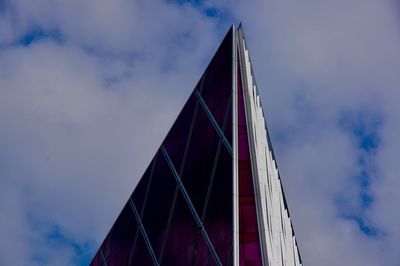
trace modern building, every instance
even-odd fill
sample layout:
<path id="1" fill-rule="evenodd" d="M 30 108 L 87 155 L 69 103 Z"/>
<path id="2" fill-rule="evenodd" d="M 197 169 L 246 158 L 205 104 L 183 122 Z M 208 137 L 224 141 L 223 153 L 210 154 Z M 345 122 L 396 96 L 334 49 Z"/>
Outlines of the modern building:
<path id="1" fill-rule="evenodd" d="M 92 261 L 91 266 L 104 265 L 247 265 L 292 266 L 302 265 L 289 213 L 263 113 L 242 28 L 231 27 L 154 157 Z"/>

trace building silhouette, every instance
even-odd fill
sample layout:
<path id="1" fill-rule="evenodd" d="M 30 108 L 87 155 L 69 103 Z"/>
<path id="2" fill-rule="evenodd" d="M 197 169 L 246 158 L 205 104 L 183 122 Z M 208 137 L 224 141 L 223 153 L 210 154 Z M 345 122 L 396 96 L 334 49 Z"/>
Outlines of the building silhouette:
<path id="1" fill-rule="evenodd" d="M 92 261 L 90 265 L 233 265 L 262 265 L 277 266 L 302 265 L 266 124 L 251 65 L 242 27 L 237 28 L 232 26 L 202 76 L 127 202 Z"/>

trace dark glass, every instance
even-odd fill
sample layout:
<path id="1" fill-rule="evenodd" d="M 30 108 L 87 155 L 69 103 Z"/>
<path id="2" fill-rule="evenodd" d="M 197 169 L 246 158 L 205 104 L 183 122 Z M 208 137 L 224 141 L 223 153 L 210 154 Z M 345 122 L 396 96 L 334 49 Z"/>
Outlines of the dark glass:
<path id="1" fill-rule="evenodd" d="M 163 143 L 178 173 L 181 173 L 181 169 L 182 159 L 184 155 L 185 151 L 187 147 L 190 130 L 192 126 L 193 120 L 195 118 L 196 114 L 195 110 L 200 109 L 196 107 L 197 103 L 196 97 L 192 94 L 187 101 L 178 117 L 176 121 L 170 130 L 168 134 Z"/>
<path id="2" fill-rule="evenodd" d="M 223 122 L 229 99 L 230 99 L 232 91 L 232 45 L 233 47 L 231 31 L 224 39 L 215 55 L 203 75 L 204 80 L 201 94 L 208 107 L 221 128 L 222 128 Z M 227 136 L 228 141 L 231 141 L 231 137 Z"/>
<path id="3" fill-rule="evenodd" d="M 202 211 L 205 199 L 209 185 L 213 166 L 213 162 L 216 155 L 218 144 L 220 138 L 203 110 L 199 109 L 196 119 L 188 153 L 186 159 L 186 163 L 183 170 L 182 181 L 193 203 L 198 214 L 200 215 Z"/>
<path id="4" fill-rule="evenodd" d="M 232 265 L 233 238 L 233 225 L 232 221 L 233 213 L 233 197 L 227 195 L 232 195 L 233 187 L 232 156 L 223 144 L 221 139 L 219 139 L 217 151 L 213 161 L 212 179 L 209 181 L 208 194 L 202 210 L 202 220 L 210 238 L 223 265 Z M 224 133 L 226 139 L 232 147 L 232 61 L 232 52 L 233 54 L 232 35 L 228 34 L 225 38 L 220 47 L 221 51 L 218 55 L 214 57 L 206 73 L 207 78 L 202 92 L 202 96 L 207 104 Z"/>
<path id="5" fill-rule="evenodd" d="M 122 265 L 145 266 L 150 266 L 154 265 L 154 264 L 149 251 L 147 247 L 143 237 L 141 233 L 138 234 L 137 242 L 131 257 L 129 257 L 129 264 L 119 264 Z"/>
<path id="6" fill-rule="evenodd" d="M 197 85 L 162 144 L 169 156 L 185 188 L 197 214 L 202 220 L 213 245 L 224 265 L 228 264 L 232 248 L 233 223 L 232 218 L 232 158 L 205 110 L 204 106 L 200 105 L 195 92 L 200 93 L 212 115 L 225 135 L 226 140 L 232 145 L 232 44 L 232 28 L 225 38 Z M 159 151 L 154 158 L 142 177 L 131 196 L 141 220 L 151 246 L 154 251 L 156 259 L 163 265 L 215 265 L 215 261 L 185 198 L 177 186 L 176 178 L 168 165 L 163 153 Z M 108 265 L 153 265 L 152 258 L 132 212 L 126 212 L 125 207 L 101 247 L 106 256 Z M 102 262 L 98 252 L 91 265 Z"/>
<path id="7" fill-rule="evenodd" d="M 159 152 L 157 162 L 154 170 L 151 184 L 148 193 L 147 201 L 143 212 L 142 221 L 148 237 L 155 253 L 158 256 L 162 247 L 167 229 L 168 219 L 172 205 L 175 190 L 177 183 L 173 174 L 161 152 Z"/>
<path id="8" fill-rule="evenodd" d="M 232 258 L 233 238 L 233 226 L 232 221 L 233 213 L 232 204 L 233 206 L 232 195 L 233 184 L 232 173 L 232 158 L 226 149 L 221 149 L 215 170 L 215 174 L 212 185 L 208 201 L 208 204 L 205 204 L 203 209 L 205 216 L 204 224 L 210 238 L 215 247 L 216 250 L 223 265 L 232 265 L 231 256 Z"/>
<path id="9" fill-rule="evenodd" d="M 143 206 L 148 196 L 148 191 L 152 181 L 151 180 L 153 176 L 154 169 L 158 159 L 157 153 L 146 170 L 144 174 L 140 180 L 131 196 L 135 204 L 137 210 L 139 214 L 142 214 L 143 210 Z"/>
<path id="10" fill-rule="evenodd" d="M 200 231 L 190 210 L 181 192 L 178 192 L 177 198 L 169 231 L 165 245 L 165 249 L 162 256 L 161 264 L 166 265 L 192 265 L 195 253 L 199 259 L 196 261 L 208 261 L 212 257 L 207 246 L 203 240 L 201 245 L 196 246 L 196 242 L 203 239 L 197 239 L 198 234 Z"/>
<path id="11" fill-rule="evenodd" d="M 105 242 L 107 245 L 103 251 L 104 256 L 108 266 L 115 265 L 128 265 L 129 258 L 131 253 L 135 235 L 137 227 L 137 223 L 131 208 L 128 204 L 126 204 L 116 222 L 110 232 Z"/>
<path id="12" fill-rule="evenodd" d="M 191 258 L 191 262 L 190 265 L 197 265 L 201 266 L 206 265 L 212 265 L 212 266 L 216 265 L 215 261 L 209 250 L 205 240 L 203 236 L 199 233 L 198 232 L 198 236 L 196 236 L 195 244 L 193 253 Z"/>

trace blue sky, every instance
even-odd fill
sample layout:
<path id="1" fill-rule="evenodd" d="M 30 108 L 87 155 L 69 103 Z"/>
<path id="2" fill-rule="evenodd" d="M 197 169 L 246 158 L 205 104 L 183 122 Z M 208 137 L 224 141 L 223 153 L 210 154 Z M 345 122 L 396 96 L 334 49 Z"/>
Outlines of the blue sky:
<path id="1" fill-rule="evenodd" d="M 400 33 L 398 7 L 392 0 L 332 0 L 324 1 L 268 0 L 172 1 L 104 0 L 66 1 L 44 0 L 0 0 L 0 214 L 0 265 L 86 265 L 103 239 L 201 74 L 231 24 L 243 23 L 257 80 L 301 253 L 305 265 L 399 265 L 400 215 L 395 211 L 400 201 L 398 190 L 400 186 L 398 157 L 400 128 L 398 103 L 400 78 Z"/>

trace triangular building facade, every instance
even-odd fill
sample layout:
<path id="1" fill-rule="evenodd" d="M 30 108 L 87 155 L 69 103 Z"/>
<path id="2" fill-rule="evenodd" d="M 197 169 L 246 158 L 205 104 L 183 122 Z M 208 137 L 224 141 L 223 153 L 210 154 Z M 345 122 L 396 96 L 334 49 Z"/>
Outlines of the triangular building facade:
<path id="1" fill-rule="evenodd" d="M 173 125 L 92 261 L 91 266 L 106 265 L 241 265 L 297 266 L 302 265 L 289 214 L 254 78 L 242 28 L 231 27 Z"/>

